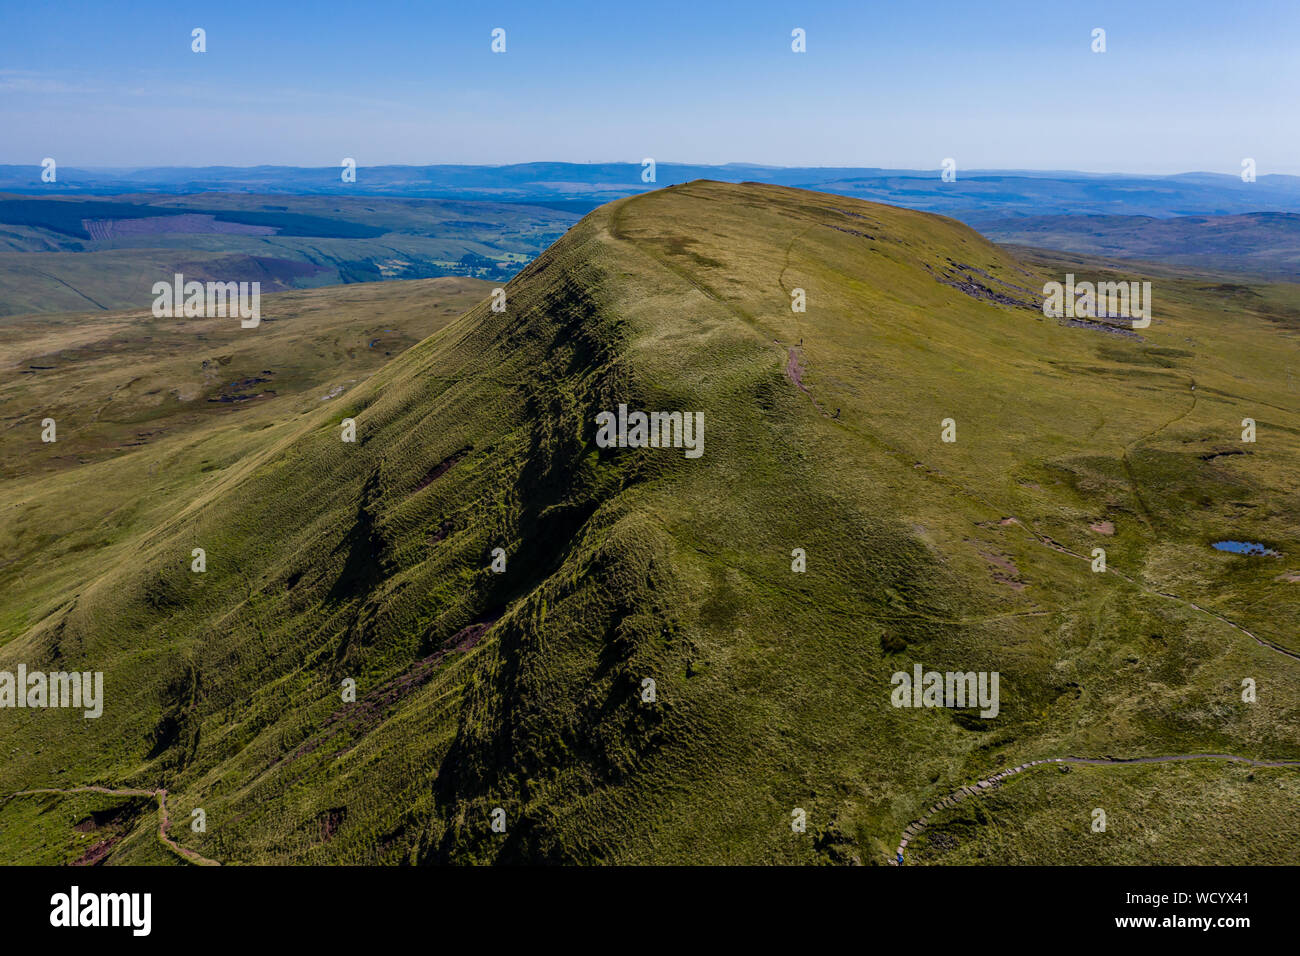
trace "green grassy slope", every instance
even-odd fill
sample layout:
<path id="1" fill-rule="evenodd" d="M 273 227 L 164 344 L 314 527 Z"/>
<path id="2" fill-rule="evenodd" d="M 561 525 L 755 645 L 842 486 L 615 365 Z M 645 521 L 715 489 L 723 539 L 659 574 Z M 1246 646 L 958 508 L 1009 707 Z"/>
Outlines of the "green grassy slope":
<path id="1" fill-rule="evenodd" d="M 0 367 L 0 475 L 4 520 L 0 527 L 0 587 L 5 595 L 0 616 L 0 645 L 23 632 L 113 559 L 113 546 L 134 547 L 155 525 L 221 479 L 237 462 L 292 430 L 300 417 L 342 399 L 388 360 L 444 326 L 491 292 L 491 284 L 462 277 L 409 282 L 381 293 L 372 285 L 265 296 L 260 327 L 244 331 L 236 319 L 170 319 L 137 312 L 0 317 L 0 346 L 7 359 Z M 41 422 L 48 417 L 56 422 L 58 442 L 43 444 Z"/>
<path id="2" fill-rule="evenodd" d="M 109 698 L 99 721 L 59 711 L 0 711 L 0 792 L 89 784 L 168 788 L 175 839 L 220 862 L 885 862 L 910 819 L 952 788 L 1024 760 L 1069 754 L 1131 756 L 1215 751 L 1270 758 L 1300 758 L 1300 663 L 1225 623 L 1230 620 L 1284 649 L 1297 644 L 1297 452 L 1300 424 L 1287 370 L 1300 316 L 1293 286 L 1257 287 L 1268 308 L 1190 277 L 1157 280 L 1154 324 L 1136 339 L 1045 320 L 1036 302 L 1056 263 L 1019 261 L 960 224 L 931 215 L 777 187 L 699 182 L 613 203 L 590 215 L 510 283 L 505 314 L 480 304 L 317 410 L 280 414 L 254 446 L 225 430 L 219 471 L 202 472 L 196 448 L 140 449 L 95 466 L 53 468 L 62 446 L 23 446 L 24 467 L 4 484 L 4 514 L 41 529 L 31 481 L 92 503 L 108 485 L 168 493 L 109 547 L 87 545 L 73 574 L 41 569 L 42 540 L 11 575 L 0 664 L 103 669 Z M 1131 775 L 1105 793 L 1158 835 L 1185 832 L 1179 804 L 1140 799 L 1161 787 L 1222 811 L 1220 828 L 1180 847 L 1180 862 L 1211 862 L 1226 844 L 1264 847 L 1292 801 L 1293 784 L 1235 796 L 1225 776 L 1201 765 L 1040 774 L 999 791 L 1004 817 L 970 823 L 962 847 L 1014 829 L 1019 862 L 1076 862 L 1086 854 L 1061 834 L 1084 828 L 1105 773 Z M 594 415 L 619 405 L 705 413 L 705 455 L 596 448 Z M 913 667 L 1001 672 L 1001 715 L 892 708 L 889 676 Z M 69 797 L 15 797 L 0 805 L 0 860 L 76 858 L 85 841 L 67 830 Z M 112 862 L 170 862 L 147 812 L 111 849 Z M 1269 543 L 1283 558 L 1250 558 L 1211 550 L 1219 535 Z M 1015 794 L 1047 783 L 1052 819 Z M 1093 574 L 1081 556 L 1100 545 L 1118 574 Z M 1242 417 L 1259 420 L 1259 442 L 1239 443 Z M 194 806 L 207 812 L 206 833 L 183 827 Z M 339 441 L 341 418 L 357 419 L 358 443 Z M 207 573 L 189 571 L 191 548 L 207 549 Z M 1258 703 L 1241 703 L 1242 678 L 1259 682 Z M 807 550 L 807 573 L 791 573 L 791 549 Z M 791 832 L 794 807 L 808 812 L 808 833 Z M 952 417 L 959 440 L 940 442 L 940 420 Z M 794 288 L 807 292 L 807 313 L 790 311 Z M 490 570 L 493 548 L 507 552 L 506 573 Z M 356 703 L 339 699 L 346 678 L 357 681 Z M 489 827 L 495 807 L 505 810 L 505 834 Z M 943 819 L 926 833 L 942 849 Z M 944 862 L 921 844 L 917 862 Z"/>

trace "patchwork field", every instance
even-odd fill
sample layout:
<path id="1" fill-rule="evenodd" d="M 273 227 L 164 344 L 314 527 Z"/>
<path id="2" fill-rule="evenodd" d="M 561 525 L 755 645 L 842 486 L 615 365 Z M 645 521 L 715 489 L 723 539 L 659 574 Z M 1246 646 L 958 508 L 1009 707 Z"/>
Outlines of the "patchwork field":
<path id="1" fill-rule="evenodd" d="M 563 208 L 500 202 L 204 193 L 185 196 L 145 194 L 101 198 L 0 196 L 0 314 L 146 308 L 152 300 L 152 285 L 179 272 L 198 281 L 260 281 L 262 293 L 384 280 L 461 276 L 504 282 L 562 234 L 580 216 Z"/>

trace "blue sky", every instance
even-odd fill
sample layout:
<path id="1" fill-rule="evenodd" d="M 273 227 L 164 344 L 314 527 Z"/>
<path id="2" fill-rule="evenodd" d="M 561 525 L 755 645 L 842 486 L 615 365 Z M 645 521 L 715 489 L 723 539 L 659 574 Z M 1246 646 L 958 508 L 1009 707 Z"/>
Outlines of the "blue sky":
<path id="1" fill-rule="evenodd" d="M 0 163 L 38 164 L 46 155 L 67 166 L 258 165 L 336 166 L 345 155 L 365 165 L 640 160 L 934 168 L 951 155 L 961 168 L 1071 169 L 1160 173 L 1201 170 L 1237 173 L 1242 157 L 1255 157 L 1260 173 L 1300 173 L 1300 1 L 1083 3 L 1015 0 L 816 3 L 770 2 L 455 3 L 317 0 L 310 4 L 224 2 L 42 3 L 7 1 L 0 5 Z M 807 53 L 791 53 L 790 33 L 797 26 L 807 32 Z M 207 30 L 207 53 L 190 52 L 190 30 Z M 507 53 L 490 52 L 494 27 L 506 29 Z M 1094 27 L 1106 29 L 1107 53 L 1090 51 Z"/>

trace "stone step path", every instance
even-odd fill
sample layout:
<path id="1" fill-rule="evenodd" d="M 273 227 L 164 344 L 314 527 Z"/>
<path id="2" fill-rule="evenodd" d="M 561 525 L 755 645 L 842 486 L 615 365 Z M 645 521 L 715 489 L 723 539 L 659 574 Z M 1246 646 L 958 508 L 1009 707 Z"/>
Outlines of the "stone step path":
<path id="1" fill-rule="evenodd" d="M 909 824 L 904 830 L 894 858 L 889 861 L 893 866 L 902 865 L 908 843 L 919 835 L 936 813 L 955 806 L 965 800 L 995 788 L 1008 778 L 1037 766 L 1046 764 L 1127 765 L 1160 763 L 1210 759 L 1237 762 L 1260 767 L 1300 767 L 1300 760 L 1263 761 L 1226 754 L 1182 754 L 1177 755 L 1130 758 L 1092 758 L 1070 757 L 1046 758 L 1032 761 L 1004 770 L 970 786 L 963 786 L 952 792 L 929 808 L 923 816 Z"/>

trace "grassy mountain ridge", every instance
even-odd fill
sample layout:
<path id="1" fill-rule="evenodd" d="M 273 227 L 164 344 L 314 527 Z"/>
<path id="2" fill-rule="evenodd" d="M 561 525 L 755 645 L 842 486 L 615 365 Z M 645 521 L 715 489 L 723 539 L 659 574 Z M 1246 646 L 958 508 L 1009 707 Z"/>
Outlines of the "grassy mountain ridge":
<path id="1" fill-rule="evenodd" d="M 52 574 L 26 604 L 44 612 L 10 631 L 0 661 L 104 669 L 109 701 L 99 721 L 60 711 L 0 711 L 0 746 L 23 755 L 0 766 L 0 792 L 91 783 L 169 788 L 176 821 L 204 807 L 207 832 L 173 826 L 173 837 L 222 862 L 883 862 L 916 811 L 963 781 L 1022 760 L 1071 753 L 1221 752 L 1297 757 L 1297 662 L 1234 631 L 1224 617 L 1295 651 L 1296 461 L 1300 416 L 1286 397 L 1297 301 L 1293 287 L 1260 287 L 1273 312 L 1186 279 L 1160 279 L 1154 325 L 1132 338 L 1044 319 L 1038 301 L 1053 264 L 1019 260 L 958 223 L 933 215 L 779 187 L 698 182 L 618 201 L 589 215 L 508 284 L 505 314 L 482 302 L 404 352 L 331 404 L 278 417 L 256 448 L 179 478 L 185 448 L 144 449 L 48 477 L 70 496 L 122 481 L 173 481 L 175 503 L 73 583 Z M 618 406 L 705 412 L 705 455 L 596 448 L 594 416 Z M 890 673 L 912 667 L 1001 672 L 999 717 L 890 706 Z M 0 806 L 0 855 L 9 860 L 63 860 L 80 851 L 67 832 L 66 801 L 95 798 L 13 798 Z M 1202 769 L 1160 768 L 1150 784 L 1209 794 L 1219 836 L 1285 860 L 1295 841 L 1268 844 Z M 1013 784 L 1003 821 L 932 827 L 921 861 L 978 853 L 998 826 L 1030 819 Z M 146 821 L 113 845 L 114 862 L 169 861 Z M 1283 553 L 1278 561 L 1215 553 L 1208 542 L 1223 533 L 1264 541 Z M 1062 843 L 1027 825 L 1019 859 L 1059 863 Z M 1074 774 L 1053 791 L 1062 822 L 1091 797 Z M 1287 828 L 1288 782 L 1250 797 Z M 1101 544 L 1124 577 L 1094 574 L 1078 556 Z M 5 512 L 28 509 L 29 474 L 9 477 Z M 1237 440 L 1242 416 L 1258 418 L 1262 438 L 1246 451 Z M 1187 808 L 1143 818 L 1156 833 L 1187 820 Z M 1236 689 L 1251 674 L 1261 681 L 1260 703 L 1243 705 Z M 341 419 L 357 419 L 357 444 L 339 441 Z M 189 571 L 191 548 L 207 549 L 207 572 Z M 808 834 L 790 832 L 793 808 L 808 811 Z M 940 442 L 942 419 L 956 419 L 957 442 Z M 791 572 L 792 549 L 807 551 L 808 571 Z M 357 680 L 356 703 L 339 700 L 345 678 Z M 492 548 L 506 551 L 506 573 L 491 571 Z M 489 828 L 494 807 L 506 811 L 506 833 Z M 368 288 L 375 310 L 396 285 Z M 790 310 L 795 289 L 807 294 L 807 312 Z"/>

